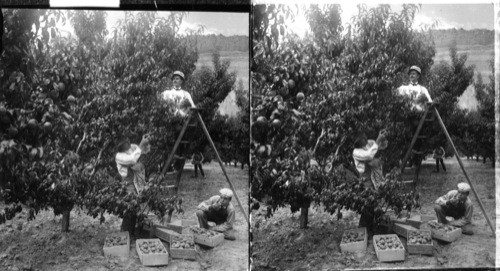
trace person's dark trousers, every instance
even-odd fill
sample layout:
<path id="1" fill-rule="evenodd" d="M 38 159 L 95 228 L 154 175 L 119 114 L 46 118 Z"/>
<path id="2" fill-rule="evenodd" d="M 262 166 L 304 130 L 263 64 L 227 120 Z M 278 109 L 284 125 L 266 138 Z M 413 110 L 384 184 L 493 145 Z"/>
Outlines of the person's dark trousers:
<path id="1" fill-rule="evenodd" d="M 436 158 L 436 171 L 439 172 L 439 164 L 441 163 L 443 169 L 446 173 L 446 168 L 444 164 L 444 160 L 441 158 Z"/>
<path id="2" fill-rule="evenodd" d="M 137 219 L 137 215 L 135 213 L 131 212 L 128 212 L 124 214 L 124 215 L 121 226 L 121 231 L 128 231 L 130 236 L 134 236 L 135 234 L 135 228 Z"/>
<path id="3" fill-rule="evenodd" d="M 369 210 L 362 213 L 361 214 L 359 222 L 358 227 L 366 227 L 368 232 L 373 232 L 374 224 L 374 214 L 373 210 Z"/>
<path id="4" fill-rule="evenodd" d="M 219 212 L 205 211 L 199 210 L 195 213 L 198 219 L 200 227 L 207 229 L 209 229 L 208 221 L 214 222 L 217 225 L 221 224 L 225 222 L 227 218 L 227 212 L 225 215 L 223 212 Z M 224 232 L 223 231 L 224 237 L 225 239 L 230 240 L 236 240 L 233 228 L 228 230 Z"/>
<path id="5" fill-rule="evenodd" d="M 202 170 L 202 165 L 200 164 L 195 164 L 194 166 L 195 172 L 194 176 L 195 175 L 196 178 L 198 176 L 197 171 L 199 167 L 200 172 L 203 177 L 205 176 L 204 173 L 203 168 Z"/>
<path id="6" fill-rule="evenodd" d="M 225 215 L 221 212 L 217 212 L 207 211 L 198 210 L 196 213 L 199 223 L 200 227 L 207 229 L 209 228 L 208 221 L 214 222 L 217 225 L 221 224 L 225 222 L 227 218 L 227 212 Z"/>
<path id="7" fill-rule="evenodd" d="M 461 215 L 460 212 L 453 212 L 453 209 L 451 209 L 446 206 L 436 204 L 435 203 L 434 208 L 438 221 L 439 222 L 443 224 L 448 224 L 448 219 L 447 221 L 446 216 L 450 216 L 454 218 L 454 219 L 458 219 Z M 473 235 L 473 228 L 472 224 L 467 224 L 461 227 L 463 235 L 464 234 L 469 235 Z"/>

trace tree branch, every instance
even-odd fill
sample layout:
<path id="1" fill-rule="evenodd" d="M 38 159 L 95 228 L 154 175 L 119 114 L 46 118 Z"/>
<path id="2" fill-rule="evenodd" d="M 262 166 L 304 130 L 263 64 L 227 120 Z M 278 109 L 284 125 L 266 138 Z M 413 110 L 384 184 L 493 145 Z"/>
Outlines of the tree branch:
<path id="1" fill-rule="evenodd" d="M 80 149 L 82 144 L 86 138 L 87 136 L 87 132 L 85 131 L 82 139 L 79 143 L 79 144 L 75 152 L 77 155 Z"/>

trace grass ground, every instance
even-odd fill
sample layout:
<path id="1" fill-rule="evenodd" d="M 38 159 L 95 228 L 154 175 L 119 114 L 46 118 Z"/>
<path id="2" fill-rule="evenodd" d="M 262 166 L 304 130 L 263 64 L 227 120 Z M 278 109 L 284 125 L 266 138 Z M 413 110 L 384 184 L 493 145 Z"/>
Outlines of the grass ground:
<path id="1" fill-rule="evenodd" d="M 471 236 L 463 235 L 456 241 L 450 244 L 442 243 L 434 240 L 434 249 L 433 256 L 410 255 L 406 253 L 404 262 L 386 263 L 379 262 L 375 253 L 370 236 L 366 251 L 359 253 L 341 253 L 339 245 L 344 230 L 357 227 L 359 215 L 348 211 L 344 212 L 344 218 L 339 221 L 321 209 L 312 207 L 309 213 L 309 229 L 299 229 L 299 213 L 291 214 L 289 208 L 283 208 L 278 210 L 272 218 L 264 219 L 265 207 L 252 214 L 253 244 L 251 252 L 253 259 L 253 270 L 325 270 L 364 269 L 372 268 L 384 270 L 396 268 L 437 268 L 460 267 L 495 267 L 495 239 L 483 215 L 480 210 L 476 199 L 472 196 L 474 207 L 473 221 L 475 234 Z M 434 215 L 433 204 L 436 198 L 455 188 L 457 183 L 465 179 L 456 160 L 450 158 L 445 160 L 448 172 L 432 173 L 435 168 L 434 160 L 430 159 L 424 162 L 422 171 L 421 180 L 417 187 L 417 191 L 421 193 L 422 208 L 414 213 Z M 465 166 L 492 222 L 495 226 L 495 176 L 494 170 L 489 163 L 483 164 L 474 160 L 464 160 Z M 410 177 L 411 173 L 408 169 L 406 174 Z M 400 238 L 405 245 L 405 238 Z"/>
<path id="2" fill-rule="evenodd" d="M 103 243 L 107 234 L 119 231 L 121 220 L 117 216 L 107 215 L 105 223 L 99 224 L 98 220 L 92 218 L 77 210 L 71 213 L 70 233 L 60 233 L 60 217 L 54 217 L 51 211 L 43 211 L 32 221 L 27 222 L 25 210 L 12 220 L 0 226 L 0 270 L 49 270 L 53 271 L 66 270 L 118 270 L 131 271 L 142 270 L 226 270 L 230 271 L 247 270 L 248 264 L 248 226 L 235 200 L 233 200 L 236 210 L 236 221 L 234 226 L 237 240 L 233 241 L 224 240 L 222 244 L 212 249 L 201 248 L 196 261 L 178 260 L 171 259 L 168 266 L 152 268 L 142 266 L 135 249 L 135 243 L 132 239 L 129 259 L 109 258 L 103 256 Z M 211 163 L 203 165 L 207 178 L 201 179 L 190 178 L 193 172 L 191 164 L 187 164 L 181 181 L 180 192 L 183 199 L 183 207 L 186 213 L 181 216 L 175 215 L 173 219 L 195 219 L 194 214 L 199 202 L 217 194 L 219 189 L 228 186 L 226 181 L 218 164 Z M 233 167 L 226 167 L 227 174 L 236 188 L 237 194 L 247 210 L 248 194 L 248 171 Z M 148 237 L 147 232 L 136 238 Z"/>

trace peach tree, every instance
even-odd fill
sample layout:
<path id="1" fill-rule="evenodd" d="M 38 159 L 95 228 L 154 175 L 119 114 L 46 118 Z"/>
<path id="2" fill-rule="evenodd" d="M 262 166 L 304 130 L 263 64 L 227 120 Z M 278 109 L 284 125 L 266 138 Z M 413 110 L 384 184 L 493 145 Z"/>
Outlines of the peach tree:
<path id="1" fill-rule="evenodd" d="M 399 172 L 390 170 L 396 167 L 411 137 L 411 132 L 404 122 L 411 110 L 409 100 L 395 95 L 395 90 L 403 81 L 408 66 L 416 64 L 423 68 L 424 75 L 429 71 L 434 53 L 431 41 L 427 34 L 413 31 L 411 27 L 417 6 L 405 5 L 401 13 L 393 13 L 386 4 L 370 9 L 360 5 L 358 14 L 344 30 L 340 18 L 341 8 L 334 4 L 323 9 L 312 5 L 306 14 L 312 31 L 305 39 L 286 32 L 285 17 L 293 12 L 281 6 L 256 6 L 252 73 L 253 93 L 260 94 L 252 100 L 252 159 L 253 163 L 252 196 L 258 199 L 267 198 L 270 206 L 269 214 L 278 207 L 290 206 L 292 213 L 301 209 L 301 227 L 307 227 L 308 208 L 313 203 L 322 204 L 327 211 L 341 216 L 340 209 L 344 208 L 360 212 L 372 209 L 380 218 L 388 206 L 398 211 L 409 210 L 418 206 L 418 194 L 403 191 Z M 390 145 L 382 156 L 386 166 L 387 180 L 385 187 L 377 192 L 365 185 L 365 180 L 359 177 L 353 165 L 352 154 L 354 135 L 361 129 L 367 131 L 369 137 L 375 136 L 379 129 L 388 129 Z M 387 206 L 377 206 L 383 200 Z"/>
<path id="2" fill-rule="evenodd" d="M 141 195 L 137 196 L 127 192 L 126 185 L 118 176 L 114 159 L 116 141 L 123 136 L 129 136 L 132 142 L 138 142 L 143 134 L 151 132 L 152 153 L 143 157 L 148 175 L 158 174 L 176 138 L 176 129 L 184 120 L 174 116 L 170 106 L 159 99 L 159 92 L 169 86 L 171 73 L 179 68 L 189 77 L 194 70 L 197 58 L 196 45 L 192 43 L 193 39 L 178 33 L 184 13 L 173 13 L 167 17 L 161 17 L 147 12 L 127 13 L 127 20 L 119 23 L 112 38 L 106 38 L 105 13 L 98 11 L 78 11 L 70 12 L 67 19 L 64 12 L 28 10 L 2 10 L 5 18 L 4 49 L 0 66 L 0 109 L 1 163 L 0 178 L 1 198 L 8 205 L 1 220 L 10 219 L 24 207 L 30 210 L 30 220 L 41 210 L 51 208 L 56 215 L 63 214 L 63 230 L 68 231 L 70 211 L 76 206 L 83 208 L 89 215 L 103 219 L 106 212 L 120 216 L 129 211 L 143 211 L 139 206 L 146 204 L 154 212 L 161 216 L 172 210 L 176 197 L 166 191 L 159 178 Z M 76 36 L 60 34 L 55 22 L 65 23 L 66 19 L 74 26 Z M 223 99 L 218 96 L 205 104 L 209 107 Z M 203 97 L 197 97 L 198 102 L 204 102 Z"/>

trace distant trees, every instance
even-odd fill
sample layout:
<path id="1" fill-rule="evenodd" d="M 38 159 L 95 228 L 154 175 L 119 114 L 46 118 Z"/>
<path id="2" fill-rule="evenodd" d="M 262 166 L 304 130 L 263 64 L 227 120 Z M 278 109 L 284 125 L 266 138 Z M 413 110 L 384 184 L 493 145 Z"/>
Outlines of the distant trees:
<path id="1" fill-rule="evenodd" d="M 198 35 L 195 37 L 191 37 L 192 39 L 196 39 L 198 53 L 204 53 L 213 51 L 215 47 L 218 51 L 236 51 L 249 52 L 249 41 L 248 36 L 237 35 L 231 36 L 224 36 L 220 34 L 218 35 L 210 34 L 212 35 Z"/>
<path id="2" fill-rule="evenodd" d="M 441 29 L 439 30 L 431 30 L 431 33 L 434 38 L 435 43 L 436 47 L 449 47 L 455 39 L 459 45 L 489 45 L 494 44 L 494 30 L 478 29 L 469 30 L 459 29 L 447 29 L 445 30 Z"/>

